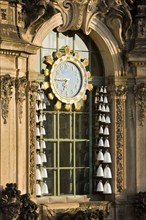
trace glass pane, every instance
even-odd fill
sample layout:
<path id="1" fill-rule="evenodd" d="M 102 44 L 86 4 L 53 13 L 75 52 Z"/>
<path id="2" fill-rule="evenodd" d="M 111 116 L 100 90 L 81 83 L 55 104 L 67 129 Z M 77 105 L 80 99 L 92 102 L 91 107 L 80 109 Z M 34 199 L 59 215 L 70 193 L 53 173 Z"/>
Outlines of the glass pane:
<path id="1" fill-rule="evenodd" d="M 91 64 L 91 71 L 92 75 L 97 76 L 103 76 L 104 73 L 103 72 L 101 56 L 100 58 L 98 54 L 99 53 L 93 52 L 91 54 L 91 62 L 90 60 Z M 99 66 L 99 62 L 100 60 L 100 64 Z"/>
<path id="2" fill-rule="evenodd" d="M 45 167 L 52 167 L 56 166 L 56 158 L 55 160 L 56 156 L 56 143 L 48 142 L 46 142 L 46 148 L 47 162 L 45 165 L 47 166 Z"/>
<path id="3" fill-rule="evenodd" d="M 88 51 L 88 49 L 84 42 L 82 40 L 78 35 L 75 35 L 75 50 L 86 51 Z"/>
<path id="4" fill-rule="evenodd" d="M 52 170 L 47 170 L 48 175 L 48 179 L 47 177 L 46 182 L 48 186 L 49 195 L 54 195 L 54 178 L 56 171 Z"/>
<path id="5" fill-rule="evenodd" d="M 61 142 L 60 145 L 60 167 L 72 167 L 73 165 L 73 147 L 72 143 Z"/>
<path id="6" fill-rule="evenodd" d="M 73 47 L 73 38 L 71 37 L 66 36 L 60 33 L 59 34 L 59 40 L 58 38 L 59 44 L 59 49 L 60 49 L 67 45 L 68 46 L 69 46 L 72 51 Z"/>
<path id="7" fill-rule="evenodd" d="M 87 52 L 82 52 L 78 51 L 76 52 L 80 54 L 80 59 L 85 59 L 85 58 L 89 60 L 89 53 Z"/>
<path id="8" fill-rule="evenodd" d="M 73 125 L 69 124 L 72 122 L 70 122 L 71 118 L 70 120 L 70 115 L 68 114 L 60 114 L 60 138 L 71 138 L 72 137 L 71 132 L 71 126 Z"/>
<path id="9" fill-rule="evenodd" d="M 88 119 L 89 121 L 89 116 L 86 114 L 76 114 L 76 119 L 75 123 L 76 127 L 75 126 L 76 130 L 75 132 L 76 134 L 76 138 L 79 139 L 86 139 L 84 138 L 88 139 L 89 137 L 89 132 L 88 125 L 89 127 L 89 123 Z"/>
<path id="10" fill-rule="evenodd" d="M 71 170 L 61 170 L 60 173 L 60 194 L 73 194 L 73 171 Z"/>
<path id="11" fill-rule="evenodd" d="M 76 194 L 78 195 L 89 194 L 89 177 L 88 179 L 85 175 L 85 169 L 77 169 L 76 172 Z"/>
<path id="12" fill-rule="evenodd" d="M 86 142 L 80 142 L 76 143 L 76 167 L 85 167 L 87 166 L 88 168 L 89 164 L 89 150 L 88 143 Z"/>
<path id="13" fill-rule="evenodd" d="M 45 127 L 47 140 L 49 138 L 56 138 L 57 134 L 56 133 L 56 128 L 57 130 L 56 125 L 56 115 L 51 114 L 47 114 L 46 112 L 46 116 Z"/>
<path id="14" fill-rule="evenodd" d="M 56 49 L 56 33 L 54 32 L 50 32 L 49 35 L 47 35 L 45 39 L 43 41 L 42 46 L 46 48 L 52 48 Z"/>

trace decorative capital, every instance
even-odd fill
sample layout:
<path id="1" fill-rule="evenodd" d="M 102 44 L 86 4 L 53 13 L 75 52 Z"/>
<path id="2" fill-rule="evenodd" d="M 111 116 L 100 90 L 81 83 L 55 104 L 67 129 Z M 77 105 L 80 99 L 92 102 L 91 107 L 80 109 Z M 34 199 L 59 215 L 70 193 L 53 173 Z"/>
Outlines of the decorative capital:
<path id="1" fill-rule="evenodd" d="M 8 115 L 9 111 L 9 104 L 10 100 L 12 97 L 12 93 L 13 93 L 12 89 L 14 85 L 14 78 L 10 77 L 10 75 L 6 74 L 8 75 L 0 76 L 0 81 L 1 93 L 0 98 L 1 96 L 1 104 L 2 102 L 1 108 L 2 112 L 2 116 L 4 120 L 4 124 L 8 123 L 7 122 Z"/>
<path id="2" fill-rule="evenodd" d="M 114 86 L 116 85 L 109 85 L 108 88 L 108 90 L 112 96 L 116 96 L 116 99 L 123 98 L 125 98 L 127 93 L 127 87 L 122 85 Z"/>

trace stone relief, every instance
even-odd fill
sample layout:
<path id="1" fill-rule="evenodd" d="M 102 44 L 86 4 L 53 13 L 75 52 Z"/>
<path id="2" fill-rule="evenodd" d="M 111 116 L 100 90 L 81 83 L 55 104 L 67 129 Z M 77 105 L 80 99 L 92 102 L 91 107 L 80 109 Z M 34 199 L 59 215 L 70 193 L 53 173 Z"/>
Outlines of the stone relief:
<path id="1" fill-rule="evenodd" d="M 38 0 L 40 1 L 34 0 L 35 1 L 27 0 L 9 0 L 9 3 L 18 4 L 22 4 L 22 14 L 18 10 L 18 20 L 24 20 L 24 33 L 20 33 L 25 40 L 31 41 L 42 24 L 55 14 L 60 12 L 63 20 L 63 24 L 56 29 L 60 32 L 74 31 L 82 28 L 85 34 L 89 34 L 91 32 L 90 28 L 90 24 L 95 17 L 96 17 L 105 24 L 106 24 L 116 39 L 118 43 L 120 48 L 122 48 L 127 38 L 127 33 L 132 23 L 132 19 L 129 4 L 128 6 L 129 1 L 123 0 L 111 0 L 113 1 L 105 0 L 62 0 Z M 132 4 L 134 0 L 129 2 Z"/>
<path id="2" fill-rule="evenodd" d="M 36 157 L 36 120 L 35 122 L 36 114 L 36 108 L 35 110 L 36 103 L 36 99 L 38 88 L 38 82 L 34 81 L 31 81 L 29 87 L 29 100 L 30 108 L 29 106 L 30 112 L 30 117 L 29 115 L 30 120 L 29 124 L 30 128 L 30 151 L 29 149 L 30 157 L 29 172 L 29 176 L 30 180 L 29 181 L 30 189 L 30 193 L 33 194 L 35 193 L 35 184 L 36 180 L 35 178 L 36 168 L 35 159 L 36 161 L 35 155 Z"/>
<path id="3" fill-rule="evenodd" d="M 138 107 L 138 119 L 141 127 L 142 126 L 144 125 L 144 122 L 146 118 L 146 84 L 144 83 L 142 83 L 140 84 L 136 86 L 135 85 L 134 91 L 136 103 Z"/>
<path id="4" fill-rule="evenodd" d="M 23 102 L 25 99 L 26 93 L 26 89 L 28 82 L 26 78 L 27 77 L 22 77 L 20 78 L 16 78 L 15 82 L 16 92 L 16 102 L 18 105 L 18 115 L 20 122 L 21 123 L 23 111 Z"/>
<path id="5" fill-rule="evenodd" d="M 125 107 L 124 109 L 125 104 L 126 92 L 126 87 L 122 86 L 117 86 L 116 88 L 115 86 L 116 104 L 116 139 L 117 153 L 116 151 L 117 157 L 116 155 L 117 173 L 117 191 L 120 192 L 124 189 L 124 123 L 125 113 L 124 115 Z"/>
<path id="6" fill-rule="evenodd" d="M 116 143 L 116 176 L 117 186 L 116 186 L 118 194 L 119 193 L 121 193 L 124 188 L 124 147 L 125 139 L 124 141 L 125 135 L 124 136 L 125 112 L 125 103 L 127 90 L 126 86 L 121 85 L 117 86 L 112 86 L 112 85 L 108 87 L 108 89 L 111 95 L 113 102 L 113 99 L 115 99 L 116 105 L 116 117 L 115 121 L 116 125 L 115 125 Z"/>
<path id="7" fill-rule="evenodd" d="M 0 76 L 0 80 L 1 96 L 1 105 L 2 117 L 4 121 L 4 124 L 7 124 L 7 120 L 9 111 L 9 103 L 12 97 L 13 91 L 14 82 L 14 78 L 13 78 L 9 75 L 7 74 L 3 76 Z"/>

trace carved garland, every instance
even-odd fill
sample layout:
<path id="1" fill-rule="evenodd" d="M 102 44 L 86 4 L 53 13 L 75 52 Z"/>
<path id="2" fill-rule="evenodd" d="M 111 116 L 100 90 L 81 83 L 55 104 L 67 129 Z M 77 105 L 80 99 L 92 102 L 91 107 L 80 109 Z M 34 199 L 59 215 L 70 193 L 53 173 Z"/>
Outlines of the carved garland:
<path id="1" fill-rule="evenodd" d="M 1 94 L 1 103 L 2 117 L 4 120 L 4 124 L 7 124 L 7 120 L 9 111 L 9 104 L 10 100 L 12 97 L 12 92 L 13 94 L 12 88 L 14 85 L 14 78 L 10 77 L 10 75 L 6 74 L 8 75 L 2 76 L 0 76 L 0 80 Z"/>
<path id="2" fill-rule="evenodd" d="M 30 165 L 29 169 L 30 175 L 29 173 L 30 181 L 30 190 L 31 194 L 34 194 L 35 192 L 35 176 L 36 168 L 35 164 L 36 146 L 36 119 L 35 121 L 36 115 L 36 108 L 35 110 L 36 102 L 36 97 L 38 89 L 38 82 L 34 81 L 32 81 L 29 86 L 30 96 L 30 100 L 29 98 L 30 104 Z"/>
<path id="3" fill-rule="evenodd" d="M 136 86 L 134 89 L 136 103 L 139 109 L 138 110 L 138 119 L 140 123 L 140 126 L 143 126 L 144 124 L 144 123 L 146 116 L 145 109 L 146 111 L 146 104 L 145 106 L 146 98 L 146 84 L 142 83 L 141 84 Z"/>
<path id="4" fill-rule="evenodd" d="M 17 78 L 15 82 L 16 92 L 16 102 L 18 105 L 18 116 L 21 124 L 22 119 L 23 109 L 23 102 L 25 99 L 26 93 L 26 89 L 28 81 L 27 81 L 26 77 L 21 77 L 23 78 Z"/>
<path id="5" fill-rule="evenodd" d="M 124 113 L 125 107 L 124 109 L 125 102 L 126 88 L 123 86 L 118 86 L 115 88 L 116 100 L 116 144 L 117 148 L 116 149 L 116 155 L 117 173 L 117 191 L 120 192 L 123 190 L 124 184 Z"/>

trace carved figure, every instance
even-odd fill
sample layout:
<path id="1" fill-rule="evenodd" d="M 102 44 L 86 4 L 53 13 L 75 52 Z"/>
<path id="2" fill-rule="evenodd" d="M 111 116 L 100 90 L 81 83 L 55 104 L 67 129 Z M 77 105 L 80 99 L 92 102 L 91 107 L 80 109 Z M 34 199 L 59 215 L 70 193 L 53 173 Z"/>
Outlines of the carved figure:
<path id="1" fill-rule="evenodd" d="M 130 12 L 130 8 L 126 2 L 125 0 L 115 0 L 109 9 L 109 11 L 106 15 L 106 18 L 105 18 L 107 26 L 110 28 L 118 42 L 120 47 L 123 47 L 124 41 L 126 40 L 127 36 L 127 32 L 130 26 L 131 26 L 132 20 Z"/>

